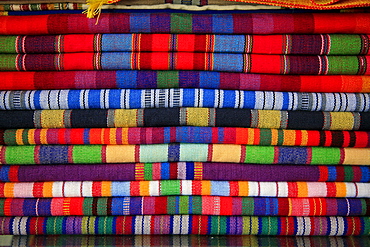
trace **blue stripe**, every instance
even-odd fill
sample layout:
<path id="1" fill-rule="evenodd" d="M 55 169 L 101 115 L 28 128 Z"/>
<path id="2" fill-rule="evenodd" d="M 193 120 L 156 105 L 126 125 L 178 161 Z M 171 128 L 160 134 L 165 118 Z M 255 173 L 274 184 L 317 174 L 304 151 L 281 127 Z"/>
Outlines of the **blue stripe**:
<path id="1" fill-rule="evenodd" d="M 370 180 L 370 167 L 366 166 L 359 166 L 361 170 L 362 176 L 360 182 L 369 182 Z"/>
<path id="2" fill-rule="evenodd" d="M 132 33 L 141 33 L 139 32 L 145 33 L 149 33 L 151 32 L 150 19 L 151 14 L 147 13 L 134 13 L 130 14 L 130 29 Z M 148 25 L 143 25 L 146 24 Z"/>
<path id="3" fill-rule="evenodd" d="M 164 143 L 170 143 L 171 139 L 171 127 L 164 127 L 164 135 L 163 137 Z M 175 131 L 176 129 L 175 133 L 176 131 L 176 139 L 178 135 L 177 133 L 178 131 L 176 130 L 178 130 L 176 127 Z"/>
<path id="4" fill-rule="evenodd" d="M 121 103 L 121 95 L 123 91 L 124 90 L 109 90 L 109 98 L 108 96 L 109 104 L 109 108 L 118 109 L 122 108 Z"/>
<path id="5" fill-rule="evenodd" d="M 231 108 L 235 108 L 236 91 L 232 90 L 223 90 L 224 95 L 223 106 L 224 107 Z"/>
<path id="6" fill-rule="evenodd" d="M 103 34 L 102 37 L 102 41 L 101 45 L 102 47 L 102 51 L 132 51 L 132 34 Z"/>
<path id="7" fill-rule="evenodd" d="M 113 181 L 111 186 L 112 196 L 130 196 L 130 182 L 123 181 L 117 182 Z"/>
<path id="8" fill-rule="evenodd" d="M 224 196 L 229 196 L 230 190 L 229 186 L 229 182 L 227 181 L 211 181 L 211 195 Z"/>
<path id="9" fill-rule="evenodd" d="M 101 105 L 100 102 L 100 98 L 104 92 L 104 90 L 88 90 L 88 103 L 87 101 L 88 108 L 95 108 L 99 109 L 103 107 Z M 110 102 L 106 102 L 109 105 Z M 109 99 L 107 100 L 109 101 Z"/>
<path id="10" fill-rule="evenodd" d="M 170 167 L 170 163 L 166 162 L 162 162 L 164 163 L 161 163 L 161 176 L 162 180 L 168 180 L 170 176 L 170 170 L 169 172 Z"/>
<path id="11" fill-rule="evenodd" d="M 182 89 L 183 96 L 182 101 L 183 99 L 183 104 L 181 105 L 186 106 L 194 106 L 195 98 L 195 90 L 191 89 Z"/>
<path id="12" fill-rule="evenodd" d="M 137 71 L 131 70 L 127 70 L 123 71 L 116 71 L 116 78 L 117 88 L 136 88 L 137 86 Z"/>
<path id="13" fill-rule="evenodd" d="M 111 209 L 112 215 L 123 215 L 123 204 L 124 200 L 128 197 L 114 197 L 112 198 L 112 202 Z"/>
<path id="14" fill-rule="evenodd" d="M 213 29 L 212 32 L 215 33 L 233 33 L 234 31 L 234 20 L 233 15 L 229 15 L 225 14 L 221 15 L 217 14 L 213 14 L 215 15 L 212 15 L 212 25 Z"/>
<path id="15" fill-rule="evenodd" d="M 134 109 L 134 108 L 137 109 L 143 108 L 142 105 L 142 93 L 144 93 L 144 91 L 138 90 L 130 90 L 129 97 L 130 98 L 126 100 L 129 100 L 129 108 Z M 122 108 L 124 108 L 123 106 Z"/>
<path id="16" fill-rule="evenodd" d="M 328 170 L 328 181 L 336 181 L 337 177 L 337 170 L 335 166 L 326 166 Z"/>
<path id="17" fill-rule="evenodd" d="M 36 99 L 36 98 L 39 100 L 34 100 L 34 108 L 37 109 L 41 109 L 40 100 L 40 96 L 41 92 L 40 90 L 36 90 L 34 94 L 34 98 Z"/>
<path id="18" fill-rule="evenodd" d="M 4 165 L 0 167 L 0 177 L 1 181 L 5 182 L 9 182 L 10 181 L 9 174 L 10 166 L 6 166 Z"/>
<path id="19" fill-rule="evenodd" d="M 69 90 L 68 95 L 68 108 L 71 109 L 75 108 L 75 106 L 79 106 L 77 107 L 80 108 L 80 90 Z"/>
<path id="20" fill-rule="evenodd" d="M 90 135 L 89 133 L 91 129 L 89 128 L 84 128 L 83 133 L 83 140 L 84 144 L 90 144 L 89 138 L 90 140 Z"/>
<path id="21" fill-rule="evenodd" d="M 283 93 L 283 100 L 281 110 L 288 110 L 290 108 L 289 103 L 289 102 L 293 102 L 290 100 L 289 93 L 285 92 L 281 92 Z"/>
<path id="22" fill-rule="evenodd" d="M 207 107 L 212 108 L 216 107 L 215 102 L 215 91 L 211 90 L 203 90 L 203 100 L 202 98 L 203 103 L 203 107 Z"/>
<path id="23" fill-rule="evenodd" d="M 254 109 L 255 107 L 256 99 L 255 92 L 251 91 L 244 91 L 242 92 L 244 96 L 243 108 L 245 108 Z"/>
<path id="24" fill-rule="evenodd" d="M 219 88 L 220 84 L 220 73 L 216 72 L 202 71 L 203 72 L 199 72 L 199 88 Z"/>
<path id="25" fill-rule="evenodd" d="M 193 180 L 194 178 L 194 162 L 186 162 L 186 179 L 189 180 Z"/>
<path id="26" fill-rule="evenodd" d="M 104 52 L 106 53 L 101 53 L 101 65 L 103 70 L 130 70 L 131 68 L 131 52 Z"/>

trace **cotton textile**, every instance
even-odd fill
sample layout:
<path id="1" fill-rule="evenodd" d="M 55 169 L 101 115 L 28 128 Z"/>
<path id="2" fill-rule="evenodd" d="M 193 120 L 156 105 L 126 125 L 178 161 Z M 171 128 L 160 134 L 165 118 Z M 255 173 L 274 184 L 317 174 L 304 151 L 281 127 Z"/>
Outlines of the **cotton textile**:
<path id="1" fill-rule="evenodd" d="M 192 196 L 164 196 L 162 197 L 115 197 L 111 198 L 107 197 L 83 198 L 13 198 L 0 199 L 0 216 L 65 216 L 69 215 L 84 216 L 133 215 L 242 215 L 265 216 L 363 216 L 370 215 L 370 199 L 336 198 L 271 198 L 263 197 L 259 198 L 247 197 Z"/>
<path id="2" fill-rule="evenodd" d="M 270 145 L 293 146 L 322 146 L 345 147 L 370 147 L 370 132 L 364 131 L 335 131 L 301 130 L 265 129 L 251 128 L 225 127 L 207 127 L 185 126 L 180 126 L 176 127 L 143 127 L 121 128 L 84 128 L 40 129 L 4 129 L 0 130 L 0 145 L 35 145 L 47 144 L 51 145 L 66 144 L 132 144 L 158 144 L 179 142 L 184 143 L 244 144 L 249 145 Z"/>
<path id="3" fill-rule="evenodd" d="M 123 13 L 101 14 L 99 20 L 99 25 L 95 25 L 96 20 L 86 18 L 85 14 L 70 14 L 27 16 L 0 16 L 0 35 L 43 35 L 54 34 L 115 33 L 193 33 L 236 34 L 332 34 L 336 33 L 357 34 L 369 34 L 370 26 L 370 13 L 298 13 L 290 14 L 268 13 L 225 14 L 189 13 L 154 13 L 139 12 L 135 13 Z M 343 23 L 343 25 L 338 25 L 338 23 Z"/>
<path id="4" fill-rule="evenodd" d="M 73 53 L 51 54 L 0 54 L 0 71 L 57 71 L 80 70 L 194 70 L 227 72 L 260 73 L 273 74 L 310 75 L 370 75 L 369 63 L 369 56 L 337 56 L 315 55 L 280 55 L 217 53 L 164 52 L 103 52 L 101 53 Z"/>
<path id="5" fill-rule="evenodd" d="M 12 247 L 22 247 L 26 244 L 29 246 L 49 247 L 50 245 L 55 246 L 64 246 L 68 245 L 75 246 L 80 246 L 87 243 L 93 246 L 132 246 L 173 246 L 178 245 L 186 247 L 203 246 L 249 246 L 253 247 L 266 246 L 270 246 L 283 247 L 287 246 L 298 247 L 304 245 L 308 247 L 317 247 L 315 246 L 330 247 L 345 246 L 349 247 L 368 246 L 370 243 L 370 239 L 367 235 L 359 236 L 280 236 L 233 235 L 232 236 L 224 235 L 219 236 L 215 235 L 211 237 L 202 235 L 196 235 L 191 235 L 119 235 L 121 236 L 113 235 L 35 235 L 30 236 L 22 235 L 12 236 Z"/>
<path id="6" fill-rule="evenodd" d="M 51 90 L 9 91 L 0 91 L 0 110 L 46 110 L 69 109 L 131 109 L 154 108 L 193 107 L 227 108 L 266 110 L 315 111 L 366 112 L 370 111 L 370 93 L 310 93 L 288 92 L 256 91 L 227 90 L 213 89 L 180 89 L 111 89 Z"/>
<path id="7" fill-rule="evenodd" d="M 164 163 L 135 163 L 113 164 L 59 164 L 56 166 L 45 165 L 23 166 L 14 165 L 8 166 L 4 165 L 0 167 L 0 181 L 5 182 L 37 182 L 60 181 L 141 181 L 164 180 L 198 180 L 239 181 L 296 181 L 319 182 L 362 182 L 366 183 L 370 182 L 370 166 L 313 166 L 291 165 L 276 165 L 229 163 L 181 162 L 174 162 L 168 163 Z"/>
<path id="8" fill-rule="evenodd" d="M 289 198 L 298 197 L 336 197 L 359 198 L 370 198 L 370 183 L 336 182 L 267 182 L 245 181 L 220 181 L 198 180 L 160 180 L 158 181 L 130 181 L 126 182 L 118 181 L 67 181 L 61 182 L 57 181 L 45 182 L 22 182 L 14 183 L 12 182 L 0 183 L 0 197 L 9 198 L 33 198 L 66 197 L 110 197 L 133 196 L 160 196 L 191 195 L 214 196 L 237 196 L 260 197 L 285 197 Z"/>
<path id="9" fill-rule="evenodd" d="M 0 129 L 29 128 L 82 128 L 147 127 L 182 126 L 239 127 L 263 128 L 284 129 L 313 130 L 370 130 L 370 112 L 325 112 L 291 111 L 261 110 L 208 108 L 151 108 L 146 109 L 110 109 L 106 110 L 102 109 L 78 110 L 34 110 L 0 111 Z"/>
<path id="10" fill-rule="evenodd" d="M 173 144 L 129 145 L 51 145 L 17 146 L 0 146 L 0 164 L 17 164 L 21 165 L 42 164 L 74 164 L 83 163 L 90 164 L 105 163 L 156 162 L 227 162 L 245 163 L 268 164 L 290 164 L 313 165 L 370 165 L 370 148 L 346 148 L 328 147 L 266 146 L 252 146 L 229 144 L 201 144 L 175 143 Z"/>
<path id="11" fill-rule="evenodd" d="M 360 92 L 366 93 L 370 92 L 370 76 L 346 75 L 326 75 L 322 76 L 298 75 L 249 74 L 245 73 L 216 72 L 212 71 L 172 71 L 174 70 L 160 71 L 130 70 L 120 70 L 118 71 L 37 71 L 15 72 L 0 72 L 0 90 L 22 90 L 45 89 L 97 89 L 120 88 L 131 88 L 129 89 L 141 88 L 211 88 L 265 91 L 285 91 L 308 92 L 351 92 L 355 93 Z"/>
<path id="12" fill-rule="evenodd" d="M 239 35 L 199 34 L 140 34 L 78 34 L 38 36 L 0 36 L 0 53 L 68 53 L 91 52 L 198 52 L 225 53 L 282 54 L 310 55 L 365 55 L 369 53 L 370 38 L 367 34 L 346 35 L 342 34 L 290 35 Z"/>

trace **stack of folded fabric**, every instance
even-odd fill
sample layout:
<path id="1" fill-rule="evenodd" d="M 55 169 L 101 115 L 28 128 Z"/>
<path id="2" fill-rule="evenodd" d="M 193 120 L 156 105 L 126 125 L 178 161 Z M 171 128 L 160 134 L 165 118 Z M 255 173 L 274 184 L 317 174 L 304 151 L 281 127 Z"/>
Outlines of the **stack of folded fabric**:
<path id="1" fill-rule="evenodd" d="M 362 13 L 193 13 L 157 11 L 128 12 L 122 13 L 100 14 L 98 23 L 80 14 L 13 16 L 0 16 L 0 144 L 0 215 L 0 234 L 17 235 L 68 234 L 107 234 L 111 235 L 152 234 L 335 236 L 370 235 L 370 89 L 369 48 L 370 14 Z"/>

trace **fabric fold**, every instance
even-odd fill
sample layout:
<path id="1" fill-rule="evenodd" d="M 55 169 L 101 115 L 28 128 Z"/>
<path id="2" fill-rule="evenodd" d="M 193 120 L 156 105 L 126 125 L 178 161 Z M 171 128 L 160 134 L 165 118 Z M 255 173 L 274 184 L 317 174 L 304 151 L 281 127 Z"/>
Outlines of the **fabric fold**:
<path id="1" fill-rule="evenodd" d="M 133 34 L 77 34 L 38 36 L 0 36 L 0 53 L 23 53 L 27 54 L 36 53 L 69 53 L 92 52 L 193 52 L 209 53 L 274 54 L 315 55 L 365 55 L 369 53 L 369 45 L 370 37 L 365 34 L 326 34 L 304 35 L 290 34 L 284 35 L 258 35 L 204 34 Z"/>
<path id="2" fill-rule="evenodd" d="M 225 72 L 203 71 L 176 71 L 172 70 L 162 71 L 128 70 L 120 70 L 116 71 L 48 71 L 0 72 L 0 90 L 22 90 L 45 89 L 93 89 L 126 88 L 130 89 L 141 88 L 204 88 L 267 91 L 326 92 L 341 92 L 366 93 L 370 92 L 370 76 L 346 75 L 289 75 L 255 74 Z"/>
<path id="3" fill-rule="evenodd" d="M 15 183 L 11 182 L 0 183 L 0 197 L 9 198 L 33 198 L 66 197 L 111 197 L 134 196 L 160 196 L 191 195 L 214 196 L 237 196 L 260 197 L 284 197 L 288 198 L 301 197 L 336 197 L 359 198 L 370 198 L 370 183 L 342 182 L 269 182 L 243 181 L 221 181 L 199 180 L 159 180 L 157 181 L 74 181 L 24 182 Z"/>
<path id="4" fill-rule="evenodd" d="M 114 89 L 48 90 L 12 91 L 0 91 L 0 110 L 48 110 L 71 109 L 132 109 L 155 108 L 194 107 L 247 109 L 264 110 L 314 111 L 345 112 L 366 112 L 370 111 L 370 93 L 310 93 L 288 92 L 256 91 L 227 90 L 215 89 L 185 89 L 179 88 L 177 89 Z"/>
<path id="5" fill-rule="evenodd" d="M 186 162 L 166 162 L 164 163 L 135 163 L 113 164 L 74 164 L 42 165 L 22 166 L 14 165 L 4 165 L 0 166 L 0 181 L 5 182 L 37 182 L 60 181 L 143 181 L 166 180 L 207 180 L 230 181 L 295 181 L 318 182 L 361 182 L 366 183 L 370 182 L 369 174 L 370 170 L 370 166 L 328 166 L 276 165 L 228 163 Z"/>
<path id="6" fill-rule="evenodd" d="M 73 53 L 51 54 L 0 54 L 0 71 L 58 71 L 81 70 L 189 70 L 253 73 L 304 75 L 370 75 L 368 56 L 340 56 L 310 55 L 272 55 L 250 54 L 220 53 L 202 53 L 180 52 L 104 52 L 100 53 Z"/>
<path id="7" fill-rule="evenodd" d="M 59 129 L 55 128 L 43 129 L 4 129 L 0 130 L 0 145 L 7 145 L 11 146 L 22 145 L 48 145 L 71 144 L 76 145 L 87 144 L 128 144 L 132 145 L 139 144 L 187 143 L 239 144 L 270 146 L 268 145 L 291 146 L 322 146 L 345 147 L 370 147 L 370 132 L 366 131 L 335 131 L 301 130 L 265 129 L 232 127 L 208 127 L 186 126 L 180 126 L 176 127 L 143 127 L 121 128 L 63 128 Z"/>
<path id="8" fill-rule="evenodd" d="M 346 33 L 369 34 L 370 13 L 295 13 L 291 14 L 269 13 L 249 13 L 245 14 L 239 13 L 229 14 L 221 13 L 217 15 L 202 13 L 154 13 L 138 12 L 136 13 L 121 13 L 101 14 L 99 20 L 100 25 L 95 25 L 96 20 L 87 18 L 82 14 L 70 14 L 27 16 L 1 16 L 0 19 L 1 26 L 0 35 L 34 35 L 88 33 L 183 33 L 246 34 L 315 34 Z M 339 23 L 346 23 L 346 25 L 336 25 Z"/>
<path id="9" fill-rule="evenodd" d="M 207 196 L 164 196 L 160 197 L 104 197 L 84 198 L 80 197 L 74 198 L 12 198 L 0 199 L 0 216 L 67 216 L 71 215 L 78 216 L 98 216 L 139 215 L 239 215 L 266 216 L 368 216 L 370 213 L 370 199 L 338 198 L 301 198 L 233 197 Z"/>
<path id="10" fill-rule="evenodd" d="M 241 109 L 203 108 L 148 108 L 146 109 L 101 109 L 79 110 L 32 110 L 0 111 L 0 129 L 29 128 L 80 128 L 147 127 L 184 126 L 217 127 L 245 127 L 258 128 L 316 130 L 370 130 L 370 112 L 320 112 L 298 111 L 257 110 Z"/>
<path id="11" fill-rule="evenodd" d="M 230 144 L 204 144 L 175 143 L 171 144 L 131 145 L 45 145 L 23 146 L 0 146 L 0 164 L 17 164 L 21 165 L 42 164 L 76 164 L 80 163 L 93 164 L 101 163 L 164 162 L 220 162 L 243 163 L 270 164 L 289 164 L 312 165 L 370 165 L 370 148 L 348 148 L 326 147 L 268 146 L 254 146 Z"/>

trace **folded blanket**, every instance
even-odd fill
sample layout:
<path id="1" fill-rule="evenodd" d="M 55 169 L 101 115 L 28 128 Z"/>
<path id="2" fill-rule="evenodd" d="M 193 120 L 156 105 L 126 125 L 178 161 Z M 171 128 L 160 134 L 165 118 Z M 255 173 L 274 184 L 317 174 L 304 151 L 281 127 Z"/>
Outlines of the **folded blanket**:
<path id="1" fill-rule="evenodd" d="M 325 75 L 321 76 L 317 75 L 284 75 L 262 74 L 235 73 L 206 71 L 174 71 L 170 70 L 164 71 L 122 70 L 117 71 L 65 71 L 11 72 L 0 72 L 0 90 L 7 90 L 57 89 L 87 89 L 128 88 L 132 89 L 137 88 L 209 88 L 232 89 L 248 90 L 277 91 L 316 92 L 370 92 L 370 76 L 346 75 Z"/>
<path id="2" fill-rule="evenodd" d="M 332 165 L 370 165 L 370 148 L 347 148 L 325 147 L 302 147 L 292 146 L 288 147 L 280 146 L 252 146 L 229 144 L 202 144 L 175 143 L 171 144 L 131 145 L 46 145 L 24 146 L 0 146 L 0 164 L 17 164 L 21 165 L 40 164 L 73 164 L 84 163 L 89 164 L 108 163 L 155 162 L 194 162 L 226 162 L 268 164 Z"/>
<path id="3" fill-rule="evenodd" d="M 118 235 L 159 234 L 187 234 L 210 235 L 297 235 L 303 236 L 308 235 L 340 236 L 347 235 L 367 235 L 367 230 L 370 226 L 370 217 L 298 217 L 240 216 L 216 216 L 194 215 L 150 215 L 146 216 L 79 216 L 39 217 L 0 217 L 0 221 L 5 223 L 0 226 L 0 233 L 14 235 L 77 234 L 114 234 Z"/>
<path id="4" fill-rule="evenodd" d="M 76 181 L 123 181 L 179 180 L 216 180 L 223 181 L 227 180 L 232 181 L 242 180 L 251 181 L 302 181 L 345 182 L 370 182 L 369 174 L 370 170 L 369 166 L 322 166 L 282 165 L 247 164 L 237 163 L 172 162 L 170 163 L 135 163 L 113 164 L 59 164 L 54 166 L 46 165 L 21 166 L 15 165 L 4 165 L 0 166 L 0 181 L 5 182 Z"/>
<path id="5" fill-rule="evenodd" d="M 14 198 L 0 199 L 0 216 L 65 216 L 69 215 L 84 216 L 131 215 L 242 215 L 265 216 L 363 216 L 370 215 L 370 199 L 338 198 L 303 198 L 231 197 L 209 196 L 162 196 L 160 197 L 103 197 L 85 198 L 81 197 L 73 198 Z"/>
<path id="6" fill-rule="evenodd" d="M 369 60 L 369 56 L 357 56 L 291 55 L 271 55 L 249 54 L 221 53 L 201 53 L 179 52 L 105 52 L 101 53 L 74 53 L 52 54 L 0 54 L 0 71 L 57 71 L 80 70 L 192 70 L 209 71 L 232 72 L 255 73 L 278 74 L 307 75 L 369 75 L 370 71 L 368 68 Z"/>
<path id="7" fill-rule="evenodd" d="M 124 13 L 100 14 L 98 26 L 95 19 L 89 19 L 83 14 L 71 14 L 24 16 L 0 16 L 0 35 L 34 35 L 86 33 L 203 33 L 226 34 L 312 34 L 346 33 L 369 34 L 370 13 L 297 13 L 291 14 L 269 13 L 229 14 L 221 13 L 216 15 L 212 14 L 198 13 L 194 14 L 190 13 L 166 13 L 160 12 L 154 13 L 136 12 L 134 13 Z M 345 25 L 338 25 L 338 23 L 345 23 Z"/>
<path id="8" fill-rule="evenodd" d="M 329 111 L 334 112 L 338 111 L 345 112 L 366 112 L 370 111 L 370 93 L 310 93 L 288 92 L 254 91 L 229 90 L 211 89 L 189 89 L 176 88 L 174 89 L 110 89 L 54 90 L 12 91 L 0 91 L 0 110 L 33 110 L 37 109 L 46 110 L 69 109 L 131 109 L 154 108 L 191 107 L 226 108 L 252 109 L 261 110 Z"/>
<path id="9" fill-rule="evenodd" d="M 334 9 L 350 8 L 361 7 L 365 7 L 370 6 L 370 3 L 366 0 L 309 0 L 311 1 L 305 0 L 229 0 L 232 1 L 243 2 L 247 3 L 272 5 L 285 7 L 294 8 L 317 9 L 321 10 Z"/>
<path id="10" fill-rule="evenodd" d="M 121 128 L 89 128 L 35 129 L 0 129 L 0 145 L 69 144 L 152 144 L 173 143 L 177 142 L 186 143 L 243 144 L 250 145 L 269 145 L 292 146 L 323 146 L 346 147 L 370 147 L 370 132 L 360 131 L 334 131 L 300 130 L 266 129 L 250 128 L 228 127 L 207 127 L 179 126 L 177 127 L 143 127 Z"/>
<path id="11" fill-rule="evenodd" d="M 370 183 L 330 182 L 265 182 L 243 181 L 220 181 L 198 180 L 160 180 L 158 181 L 132 181 L 128 182 L 114 181 L 77 181 L 73 182 L 69 181 L 61 182 L 28 182 L 11 183 L 13 182 L 0 183 L 0 197 L 13 198 L 32 198 L 55 197 L 110 197 L 133 196 L 156 196 L 193 195 L 232 196 L 267 197 L 286 197 L 290 198 L 297 197 L 347 197 L 370 198 Z"/>
<path id="12" fill-rule="evenodd" d="M 278 247 L 284 247 L 288 246 L 295 247 L 300 247 L 303 243 L 309 246 L 321 246 L 330 247 L 345 246 L 349 247 L 366 246 L 370 245 L 370 237 L 365 235 L 359 236 L 280 236 L 233 235 L 214 235 L 210 236 L 204 235 L 196 235 L 191 235 L 21 235 L 11 236 L 13 247 L 23 247 L 26 242 L 29 246 L 48 247 L 51 245 L 56 246 L 65 246 L 65 243 L 81 246 L 86 243 L 103 247 L 122 246 L 174 246 L 178 245 L 199 247 L 204 246 L 227 246 L 242 247 L 246 246 L 254 247 L 258 247 L 262 244 Z M 6 238 L 10 236 L 0 236 Z"/>
<path id="13" fill-rule="evenodd" d="M 190 126 L 243 127 L 261 128 L 315 130 L 370 130 L 370 113 L 366 112 L 325 112 L 291 111 L 258 110 L 236 109 L 207 108 L 150 108 L 146 109 L 113 109 L 105 110 L 101 109 L 89 110 L 34 110 L 0 111 L 0 129 L 27 128 L 93 128 L 116 127 L 150 127 L 181 126 L 186 125 Z"/>
<path id="14" fill-rule="evenodd" d="M 369 53 L 369 35 L 364 35 L 325 34 L 305 35 L 231 35 L 209 34 L 143 34 L 79 34 L 59 35 L 37 36 L 0 36 L 0 53 L 68 53 L 91 52 L 191 52 L 231 53 L 278 54 L 325 55 L 364 55 Z"/>

